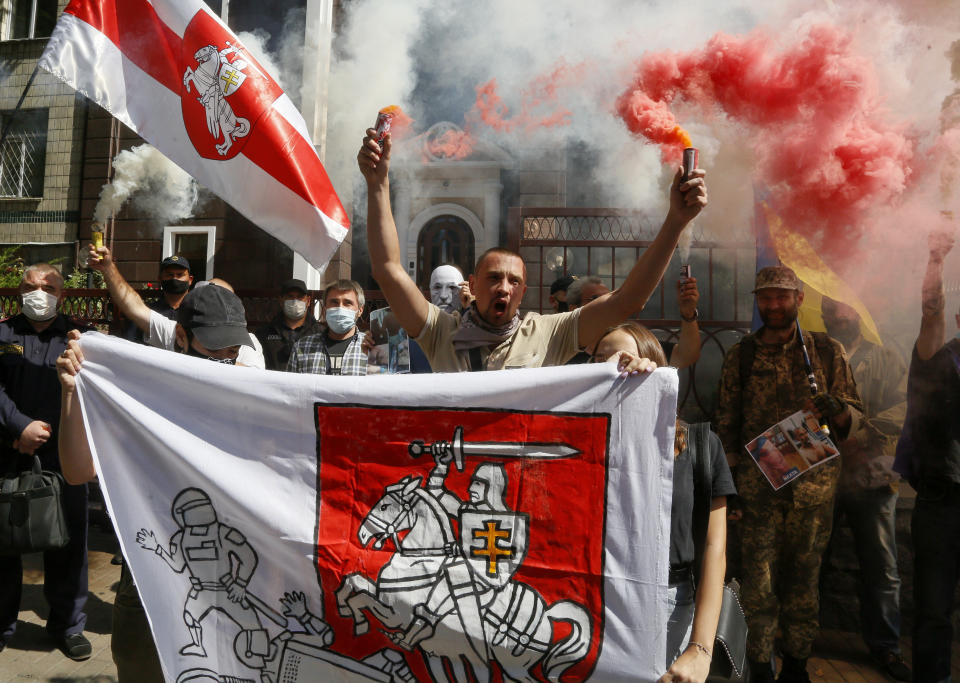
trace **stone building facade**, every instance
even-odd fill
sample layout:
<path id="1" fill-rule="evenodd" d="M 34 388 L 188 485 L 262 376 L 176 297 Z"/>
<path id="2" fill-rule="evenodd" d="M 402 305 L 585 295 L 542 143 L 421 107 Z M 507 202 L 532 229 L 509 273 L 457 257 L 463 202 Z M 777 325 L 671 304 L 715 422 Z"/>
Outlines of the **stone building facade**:
<path id="1" fill-rule="evenodd" d="M 87 109 L 87 101 L 47 72 L 35 68 L 59 13 L 68 0 L 1 0 L 0 5 L 0 116 L 8 133 L 0 154 L 0 245 L 23 244 L 22 255 L 28 261 L 59 259 L 69 270 L 74 262 L 80 211 L 80 186 L 84 127 Z M 11 116 L 29 82 L 30 87 L 16 115 Z"/>

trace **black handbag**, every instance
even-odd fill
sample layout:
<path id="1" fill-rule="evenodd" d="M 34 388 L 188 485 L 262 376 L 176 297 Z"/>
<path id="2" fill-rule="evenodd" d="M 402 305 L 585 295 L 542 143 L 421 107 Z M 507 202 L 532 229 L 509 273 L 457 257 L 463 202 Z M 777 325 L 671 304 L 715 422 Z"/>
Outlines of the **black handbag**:
<path id="1" fill-rule="evenodd" d="M 747 626 L 739 595 L 739 584 L 732 580 L 724 586 L 721 609 L 718 622 L 708 682 L 732 681 L 737 682 L 746 680 L 747 676 L 746 641 L 747 637 Z"/>
<path id="2" fill-rule="evenodd" d="M 740 586 L 734 579 L 723 587 L 722 603 L 716 633 L 710 670 L 707 681 L 713 683 L 746 681 L 749 676 L 746 655 L 747 625 L 740 599 Z M 709 439 L 709 423 L 699 423 L 688 426 L 688 441 L 694 447 L 695 505 L 693 527 L 696 552 L 695 573 L 699 574 L 709 518 L 712 495 L 712 478 Z"/>
<path id="3" fill-rule="evenodd" d="M 61 497 L 65 483 L 60 473 L 42 470 L 39 457 L 34 456 L 31 470 L 5 475 L 0 481 L 0 555 L 15 555 L 61 548 L 70 542 Z"/>

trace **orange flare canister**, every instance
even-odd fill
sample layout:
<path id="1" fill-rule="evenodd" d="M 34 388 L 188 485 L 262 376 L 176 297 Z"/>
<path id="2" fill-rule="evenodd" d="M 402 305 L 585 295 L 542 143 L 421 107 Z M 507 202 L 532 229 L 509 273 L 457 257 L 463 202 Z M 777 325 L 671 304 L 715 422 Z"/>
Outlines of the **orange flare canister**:
<path id="1" fill-rule="evenodd" d="M 383 147 L 383 141 L 386 135 L 390 130 L 394 117 L 401 113 L 400 107 L 392 105 L 382 109 L 378 114 L 375 126 L 376 136 L 376 140 L 382 151 Z"/>

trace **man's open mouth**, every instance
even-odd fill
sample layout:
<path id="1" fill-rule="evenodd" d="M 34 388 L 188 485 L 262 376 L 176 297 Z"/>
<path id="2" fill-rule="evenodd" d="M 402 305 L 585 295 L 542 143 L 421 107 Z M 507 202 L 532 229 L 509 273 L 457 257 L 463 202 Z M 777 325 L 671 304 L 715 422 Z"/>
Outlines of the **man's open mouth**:
<path id="1" fill-rule="evenodd" d="M 494 311 L 499 314 L 506 313 L 508 305 L 506 301 L 496 301 L 493 305 Z"/>

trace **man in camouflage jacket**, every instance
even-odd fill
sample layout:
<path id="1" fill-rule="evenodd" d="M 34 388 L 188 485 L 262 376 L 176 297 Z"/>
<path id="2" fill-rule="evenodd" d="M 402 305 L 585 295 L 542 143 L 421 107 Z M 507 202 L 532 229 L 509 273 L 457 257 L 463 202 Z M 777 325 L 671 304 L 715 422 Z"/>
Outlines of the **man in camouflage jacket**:
<path id="1" fill-rule="evenodd" d="M 775 492 L 743 447 L 771 426 L 804 408 L 829 421 L 832 438 L 838 442 L 860 426 L 861 405 L 852 373 L 840 344 L 824 335 L 803 332 L 803 339 L 821 392 L 812 396 L 796 324 L 803 293 L 800 281 L 791 269 L 778 266 L 765 268 L 757 274 L 755 293 L 763 326 L 731 348 L 724 359 L 715 424 L 734 472 L 743 508 L 742 528 L 743 600 L 749 631 L 747 652 L 755 681 L 773 681 L 771 659 L 777 628 L 782 631 L 784 663 L 779 682 L 810 681 L 805 666 L 819 627 L 818 579 L 821 561 L 832 527 L 833 503 L 840 467 L 837 459 L 826 461 Z"/>

